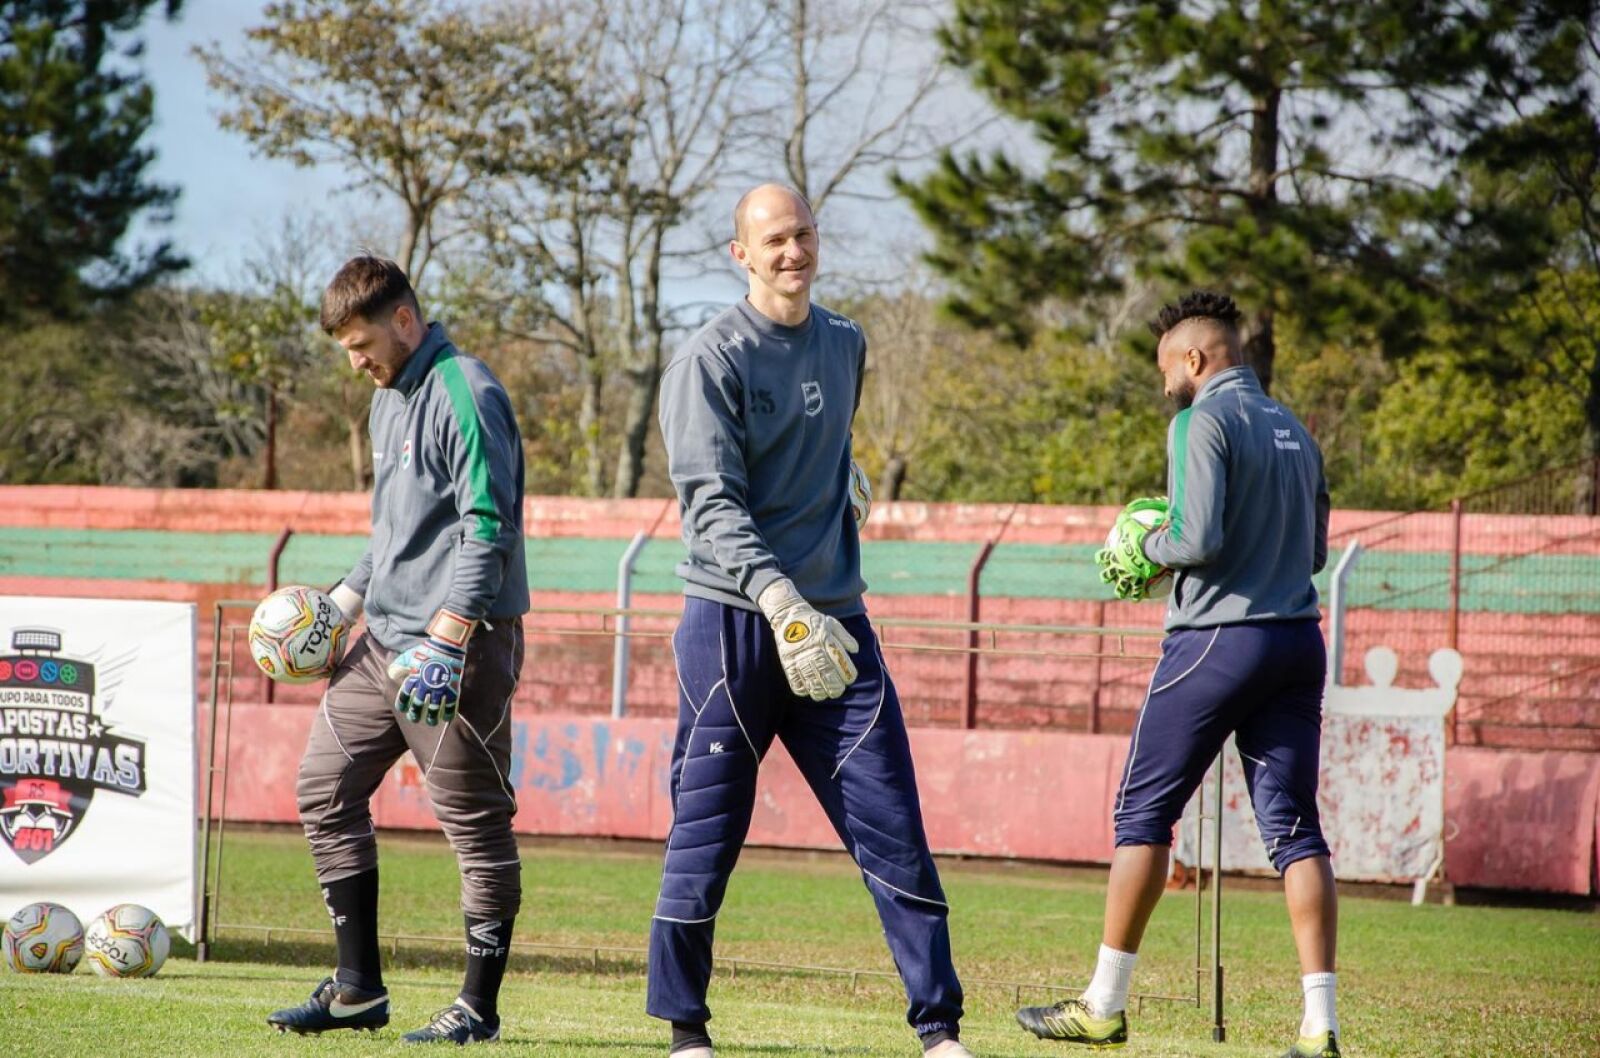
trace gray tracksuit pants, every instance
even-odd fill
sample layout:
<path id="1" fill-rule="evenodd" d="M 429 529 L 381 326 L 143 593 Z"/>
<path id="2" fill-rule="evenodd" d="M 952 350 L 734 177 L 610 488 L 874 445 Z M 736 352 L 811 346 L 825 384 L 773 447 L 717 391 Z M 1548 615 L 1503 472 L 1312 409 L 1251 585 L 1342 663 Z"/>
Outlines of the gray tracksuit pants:
<path id="1" fill-rule="evenodd" d="M 509 779 L 511 755 L 510 704 L 525 651 L 520 617 L 480 627 L 469 643 L 458 713 L 449 725 L 433 726 L 405 721 L 393 708 L 398 685 L 386 672 L 396 655 L 365 634 L 357 641 L 331 679 L 312 726 L 297 780 L 298 805 L 320 883 L 324 884 L 364 872 L 377 866 L 376 838 L 370 812 L 370 798 L 393 763 L 409 748 L 420 769 L 434 812 L 456 854 L 461 873 L 461 907 L 473 917 L 501 919 L 516 915 L 520 902 L 520 860 L 511 824 L 517 805 Z"/>

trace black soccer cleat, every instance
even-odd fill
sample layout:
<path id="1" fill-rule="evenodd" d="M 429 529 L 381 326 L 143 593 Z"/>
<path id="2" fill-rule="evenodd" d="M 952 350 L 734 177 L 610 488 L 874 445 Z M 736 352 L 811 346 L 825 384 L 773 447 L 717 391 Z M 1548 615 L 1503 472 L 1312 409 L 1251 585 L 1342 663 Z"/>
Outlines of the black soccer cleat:
<path id="1" fill-rule="evenodd" d="M 434 1015 L 429 1024 L 402 1037 L 402 1043 L 413 1044 L 447 1043 L 462 1046 L 469 1044 L 494 1043 L 499 1042 L 500 1026 L 498 1016 L 491 1022 L 481 1019 L 465 1005 L 458 1001 Z"/>
<path id="2" fill-rule="evenodd" d="M 296 1007 L 279 1010 L 268 1016 L 267 1022 L 281 1033 L 314 1034 L 343 1029 L 376 1031 L 387 1025 L 389 1018 L 389 997 L 386 991 L 367 991 L 339 983 L 330 976 L 324 979 L 313 991 L 308 1001 Z"/>

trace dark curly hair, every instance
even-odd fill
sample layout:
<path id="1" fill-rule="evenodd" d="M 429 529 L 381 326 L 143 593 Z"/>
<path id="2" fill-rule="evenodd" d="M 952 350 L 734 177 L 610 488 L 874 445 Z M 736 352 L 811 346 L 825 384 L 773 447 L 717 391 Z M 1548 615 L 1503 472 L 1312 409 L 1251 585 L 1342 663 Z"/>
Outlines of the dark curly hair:
<path id="1" fill-rule="evenodd" d="M 1177 303 L 1163 306 L 1148 326 L 1155 337 L 1160 338 L 1184 321 L 1190 319 L 1211 319 L 1235 330 L 1242 312 L 1229 296 L 1205 291 L 1193 291 L 1180 298 Z"/>

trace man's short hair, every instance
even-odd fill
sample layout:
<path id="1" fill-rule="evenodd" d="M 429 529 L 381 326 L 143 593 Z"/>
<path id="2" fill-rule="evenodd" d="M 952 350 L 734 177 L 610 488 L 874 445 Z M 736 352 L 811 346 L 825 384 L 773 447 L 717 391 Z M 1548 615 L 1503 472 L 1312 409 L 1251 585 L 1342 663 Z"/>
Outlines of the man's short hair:
<path id="1" fill-rule="evenodd" d="M 350 259 L 341 267 L 325 289 L 321 303 L 320 324 L 325 333 L 332 335 L 358 317 L 371 322 L 385 321 L 392 312 L 402 304 L 408 304 L 420 318 L 420 305 L 405 273 L 396 262 L 371 254 L 362 254 Z"/>
<path id="2" fill-rule="evenodd" d="M 1188 319 L 1204 319 L 1214 321 L 1235 332 L 1242 312 L 1229 296 L 1206 291 L 1193 291 L 1180 298 L 1177 303 L 1164 305 L 1149 325 L 1151 332 L 1159 339 Z"/>

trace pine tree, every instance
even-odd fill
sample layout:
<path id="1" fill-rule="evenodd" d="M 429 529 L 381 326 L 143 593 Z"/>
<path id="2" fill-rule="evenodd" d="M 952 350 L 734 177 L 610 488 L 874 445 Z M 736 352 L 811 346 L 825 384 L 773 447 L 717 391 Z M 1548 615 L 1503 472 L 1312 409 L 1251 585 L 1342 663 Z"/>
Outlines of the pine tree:
<path id="1" fill-rule="evenodd" d="M 153 91 L 141 73 L 126 63 L 140 54 L 140 43 L 128 39 L 150 8 L 160 6 L 169 18 L 178 11 L 182 0 L 0 0 L 0 321 L 26 314 L 67 317 L 80 314 L 102 300 L 120 298 L 187 264 L 166 241 L 129 251 L 121 245 L 131 223 L 140 216 L 158 222 L 168 219 L 178 190 L 150 182 L 145 176 L 154 151 L 140 145 L 153 120 Z"/>
<path id="2" fill-rule="evenodd" d="M 1031 131 L 1037 144 L 982 155 L 946 156 L 926 179 L 899 184 L 936 237 L 930 260 L 955 288 L 948 306 L 958 318 L 1022 341 L 1040 322 L 1042 305 L 1064 313 L 1091 297 L 1122 289 L 1137 275 L 1169 290 L 1195 286 L 1223 288 L 1247 307 L 1246 353 L 1265 386 L 1272 382 L 1275 317 L 1288 311 L 1309 337 L 1357 329 L 1397 353 L 1415 344 L 1432 315 L 1457 308 L 1437 266 L 1470 224 L 1452 189 L 1463 115 L 1477 111 L 1486 124 L 1503 116 L 1479 101 L 1486 79 L 1507 77 L 1506 60 L 1558 56 L 1564 27 L 1588 17 L 1589 0 L 1410 0 L 1404 4 L 1329 3 L 1324 0 L 1231 0 L 1205 5 L 1170 0 L 959 0 L 942 36 L 946 52 L 1005 113 Z M 1535 90 L 1545 70 L 1532 60 L 1516 71 Z M 1526 43 L 1520 50 L 1503 46 L 1509 36 Z"/>

